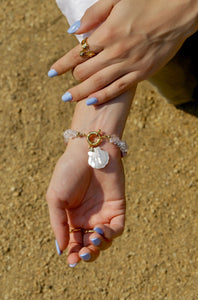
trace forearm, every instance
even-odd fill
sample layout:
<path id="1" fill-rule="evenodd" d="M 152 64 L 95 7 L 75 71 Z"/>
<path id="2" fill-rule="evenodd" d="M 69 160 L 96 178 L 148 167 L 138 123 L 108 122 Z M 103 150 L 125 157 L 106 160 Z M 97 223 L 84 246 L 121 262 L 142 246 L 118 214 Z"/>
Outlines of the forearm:
<path id="1" fill-rule="evenodd" d="M 73 118 L 72 124 L 72 128 L 86 133 L 90 131 L 101 129 L 103 131 L 107 134 L 114 134 L 121 137 L 123 132 L 128 114 L 130 109 L 131 103 L 135 93 L 135 87 L 131 89 L 131 90 L 116 98 L 106 104 L 95 107 L 93 106 L 91 107 L 86 105 L 84 101 L 79 102 L 76 106 L 75 112 Z"/>

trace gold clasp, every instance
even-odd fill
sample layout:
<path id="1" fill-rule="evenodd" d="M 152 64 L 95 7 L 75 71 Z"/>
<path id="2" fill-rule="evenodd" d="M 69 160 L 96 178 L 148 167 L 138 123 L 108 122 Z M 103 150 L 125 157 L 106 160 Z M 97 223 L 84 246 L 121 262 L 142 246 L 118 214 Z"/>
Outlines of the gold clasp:
<path id="1" fill-rule="evenodd" d="M 102 137 L 100 133 L 101 130 L 98 130 L 98 132 L 94 131 L 89 132 L 87 135 L 87 140 L 88 144 L 92 147 L 97 147 L 102 141 Z"/>

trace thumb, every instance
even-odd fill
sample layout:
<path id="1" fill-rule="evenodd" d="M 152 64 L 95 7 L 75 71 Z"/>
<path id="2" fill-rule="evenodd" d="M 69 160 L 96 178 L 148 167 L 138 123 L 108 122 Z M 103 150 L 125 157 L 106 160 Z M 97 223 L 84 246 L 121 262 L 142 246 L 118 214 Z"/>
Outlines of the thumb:
<path id="1" fill-rule="evenodd" d="M 59 255 L 67 248 L 69 240 L 69 228 L 67 215 L 65 207 L 62 202 L 52 195 L 53 194 L 52 190 L 50 193 L 48 192 L 46 197 L 47 199 L 49 210 L 50 220 L 51 226 L 56 238 L 56 243 L 57 251 Z"/>
<path id="2" fill-rule="evenodd" d="M 113 8 L 120 0 L 112 0 L 108 1 L 104 0 L 100 0 L 97 2 L 89 8 L 87 9 L 85 13 L 81 19 L 80 23 L 80 27 L 75 32 L 75 34 L 79 34 L 88 32 L 92 30 L 104 21 L 106 20 L 106 19 L 110 14 Z"/>

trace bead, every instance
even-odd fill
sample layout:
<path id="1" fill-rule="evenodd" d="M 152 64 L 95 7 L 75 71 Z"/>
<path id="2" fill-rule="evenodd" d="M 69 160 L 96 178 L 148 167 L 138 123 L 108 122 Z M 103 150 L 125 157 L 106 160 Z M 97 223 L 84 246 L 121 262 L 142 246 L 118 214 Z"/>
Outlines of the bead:
<path id="1" fill-rule="evenodd" d="M 127 146 L 126 142 L 120 140 L 119 137 L 115 136 L 111 136 L 109 140 L 109 142 L 115 144 L 118 148 L 119 146 L 120 151 L 121 151 L 123 156 L 125 156 L 127 153 L 128 146 Z"/>
<path id="2" fill-rule="evenodd" d="M 79 132 L 80 131 L 69 129 L 68 129 L 64 132 L 63 136 L 64 136 L 65 143 L 68 143 L 69 139 L 73 139 L 79 137 L 87 137 L 87 141 L 91 149 L 88 153 L 89 158 L 88 160 L 88 164 L 94 168 L 98 169 L 103 168 L 107 165 L 109 160 L 109 156 L 107 152 L 100 149 L 102 148 L 98 147 L 97 146 L 103 141 L 101 140 L 107 139 L 111 143 L 115 145 L 120 149 L 122 156 L 124 156 L 127 154 L 127 150 L 128 148 L 126 142 L 122 141 L 119 137 L 112 135 L 113 136 L 104 135 L 101 131 L 101 130 L 96 131 L 92 131 L 87 134 Z"/>
<path id="3" fill-rule="evenodd" d="M 72 139 L 78 136 L 78 131 L 76 130 L 69 129 L 67 130 L 63 133 L 63 134 L 65 142 L 66 143 L 68 143 L 69 139 Z"/>

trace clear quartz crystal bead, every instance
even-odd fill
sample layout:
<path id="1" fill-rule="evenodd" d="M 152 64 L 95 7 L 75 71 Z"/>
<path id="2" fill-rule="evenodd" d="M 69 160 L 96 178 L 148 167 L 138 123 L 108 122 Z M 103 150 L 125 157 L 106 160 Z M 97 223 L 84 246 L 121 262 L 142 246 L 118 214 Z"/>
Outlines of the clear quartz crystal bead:
<path id="1" fill-rule="evenodd" d="M 73 138 L 77 137 L 78 133 L 78 131 L 77 130 L 67 129 L 63 134 L 65 143 L 68 143 L 69 139 L 73 139 Z"/>
<path id="2" fill-rule="evenodd" d="M 127 154 L 127 150 L 128 148 L 126 142 L 120 140 L 120 138 L 116 136 L 111 136 L 111 139 L 110 137 L 109 142 L 115 144 L 118 148 L 119 146 L 120 151 L 121 151 L 123 156 L 125 156 Z"/>
<path id="3" fill-rule="evenodd" d="M 109 143 L 114 143 L 114 144 L 120 141 L 119 137 L 115 136 L 111 136 L 109 140 L 111 142 Z"/>

